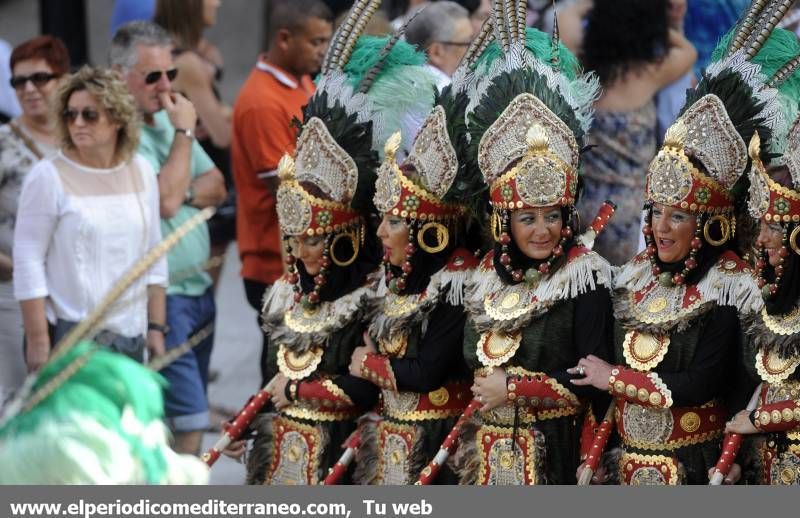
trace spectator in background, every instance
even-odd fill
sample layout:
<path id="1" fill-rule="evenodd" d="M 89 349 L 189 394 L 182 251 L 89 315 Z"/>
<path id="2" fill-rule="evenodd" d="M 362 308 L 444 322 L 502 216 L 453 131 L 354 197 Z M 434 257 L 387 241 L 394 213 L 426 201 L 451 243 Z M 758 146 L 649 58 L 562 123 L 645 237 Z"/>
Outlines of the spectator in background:
<path id="1" fill-rule="evenodd" d="M 13 48 L 4 40 L 0 39 L 0 124 L 4 124 L 13 118 L 18 117 L 21 113 L 21 108 L 17 100 L 15 93 L 15 89 L 10 86 L 9 82 L 11 78 L 10 57 Z"/>
<path id="2" fill-rule="evenodd" d="M 133 21 L 143 21 L 152 20 L 155 12 L 155 8 L 156 0 L 115 0 L 111 19 L 110 32 L 111 38 L 123 24 Z"/>
<path id="3" fill-rule="evenodd" d="M 224 176 L 228 195 L 226 201 L 209 223 L 212 257 L 223 256 L 228 245 L 235 237 L 235 200 L 230 169 L 231 107 L 222 102 L 216 84 L 222 78 L 223 60 L 218 48 L 203 38 L 203 31 L 216 23 L 220 0 L 157 0 L 155 13 L 153 21 L 163 27 L 172 36 L 175 46 L 173 53 L 178 74 L 173 84 L 173 90 L 183 94 L 193 103 L 198 115 L 197 140 Z M 221 268 L 217 266 L 209 271 L 215 284 Z"/>
<path id="4" fill-rule="evenodd" d="M 158 175 L 162 234 L 168 235 L 203 208 L 220 204 L 225 198 L 224 180 L 220 172 L 194 138 L 197 117 L 194 107 L 185 97 L 172 91 L 171 82 L 177 74 L 172 55 L 172 43 L 169 34 L 152 22 L 132 22 L 122 26 L 112 40 L 109 62 L 125 79 L 144 121 L 139 151 L 149 160 Z M 207 225 L 200 225 L 186 235 L 167 255 L 171 279 L 167 294 L 167 322 L 153 322 L 152 329 L 166 334 L 166 348 L 170 350 L 182 344 L 214 321 L 216 313 L 211 278 L 203 271 L 205 262 L 209 259 L 209 237 Z M 208 405 L 206 392 L 213 337 L 211 333 L 196 346 L 161 371 L 170 384 L 165 396 L 165 411 L 168 423 L 174 434 L 176 451 L 183 453 L 199 453 L 203 431 L 208 427 Z"/>
<path id="5" fill-rule="evenodd" d="M 686 37 L 690 40 L 697 50 L 698 58 L 694 65 L 695 76 L 700 77 L 706 66 L 710 63 L 712 52 L 722 36 L 736 24 L 740 16 L 751 3 L 751 0 L 692 0 L 688 5 L 684 25 Z"/>
<path id="6" fill-rule="evenodd" d="M 446 0 L 423 5 L 421 10 L 406 28 L 405 39 L 420 50 L 426 52 L 428 60 L 427 66 L 436 78 L 437 87 L 440 91 L 450 83 L 453 74 L 471 42 L 473 31 L 468 10 L 455 2 Z"/>
<path id="7" fill-rule="evenodd" d="M 695 85 L 695 78 L 692 68 L 682 76 L 659 91 L 656 98 L 658 127 L 657 137 L 659 145 L 663 140 L 663 135 L 676 119 L 686 100 L 686 91 Z M 684 17 L 686 13 L 688 0 L 668 0 L 668 23 L 671 30 L 684 34 Z M 643 236 L 640 237 L 643 244 Z"/>
<path id="8" fill-rule="evenodd" d="M 285 153 L 293 153 L 297 134 L 296 127 L 291 124 L 294 119 L 302 119 L 302 108 L 315 90 L 310 75 L 319 70 L 333 30 L 331 11 L 319 0 L 281 0 L 272 2 L 266 14 L 266 36 L 262 53 L 240 92 L 234 106 L 232 150 L 233 173 L 237 190 L 237 239 L 242 265 L 242 275 L 248 303 L 260 314 L 263 294 L 284 272 L 281 250 L 281 239 L 276 212 L 277 168 L 279 160 Z M 266 365 L 267 355 L 265 338 L 261 359 L 262 387 L 273 377 Z"/>
<path id="9" fill-rule="evenodd" d="M 87 316 L 133 264 L 160 241 L 158 188 L 154 172 L 149 163 L 136 153 L 139 140 L 140 122 L 134 101 L 123 82 L 110 70 L 85 67 L 65 79 L 55 95 L 53 106 L 61 149 L 55 156 L 40 161 L 27 176 L 20 196 L 14 240 L 14 292 L 21 305 L 26 338 L 26 360 L 29 370 L 35 371 L 46 362 L 52 348 L 70 329 Z M 104 318 L 101 331 L 94 340 L 140 362 L 144 360 L 145 344 L 153 357 L 164 353 L 164 336 L 148 330 L 147 320 L 164 323 L 164 289 L 167 283 L 166 259 L 162 258 L 128 290 Z"/>
<path id="10" fill-rule="evenodd" d="M 588 141 L 597 146 L 583 156 L 584 190 L 579 209 L 583 221 L 590 222 L 603 202 L 608 199 L 617 204 L 617 212 L 595 244 L 595 250 L 617 266 L 627 261 L 638 251 L 640 225 L 647 166 L 656 153 L 656 111 L 654 97 L 659 90 L 687 73 L 696 59 L 696 51 L 682 34 L 668 27 L 667 0 L 594 0 L 583 39 L 582 55 L 585 68 L 596 73 L 603 88 L 603 94 L 595 104 L 595 116 Z"/>
<path id="11" fill-rule="evenodd" d="M 23 338 L 22 316 L 19 304 L 14 296 L 12 281 L 13 274 L 12 253 L 13 241 L 19 197 L 24 179 L 37 161 L 55 154 L 57 147 L 54 122 L 50 108 L 52 98 L 62 76 L 69 72 L 70 60 L 66 47 L 60 40 L 51 36 L 40 36 L 22 43 L 13 50 L 10 57 L 10 81 L 4 84 L 13 84 L 13 90 L 22 108 L 21 116 L 0 127 L 0 356 L 3 360 L 0 364 L 0 403 L 4 398 L 4 392 L 14 389 L 24 380 L 25 364 L 20 348 Z"/>

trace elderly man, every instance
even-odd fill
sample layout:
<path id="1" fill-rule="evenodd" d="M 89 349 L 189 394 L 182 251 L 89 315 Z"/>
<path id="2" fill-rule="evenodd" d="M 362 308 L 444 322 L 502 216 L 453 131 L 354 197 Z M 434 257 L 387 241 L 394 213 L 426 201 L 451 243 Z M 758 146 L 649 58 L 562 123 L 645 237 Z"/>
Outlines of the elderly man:
<path id="1" fill-rule="evenodd" d="M 421 12 L 412 21 L 407 28 L 405 36 L 408 42 L 427 52 L 429 69 L 435 74 L 437 80 L 437 86 L 440 90 L 449 84 L 452 76 L 472 39 L 473 29 L 467 9 L 452 1 L 440 1 L 434 3 L 426 4 Z"/>
<path id="2" fill-rule="evenodd" d="M 193 105 L 182 95 L 172 92 L 171 81 L 178 75 L 173 61 L 171 38 L 162 28 L 150 22 L 131 22 L 120 27 L 112 41 L 110 52 L 110 64 L 121 73 L 136 101 L 144 122 L 138 152 L 150 161 L 158 176 L 163 236 L 168 235 L 203 208 L 220 204 L 226 195 L 222 174 L 195 140 L 194 134 L 197 118 Z M 170 280 L 166 303 L 167 322 L 153 322 L 148 326 L 151 331 L 165 333 L 167 350 L 177 347 L 214 321 L 216 312 L 210 276 L 203 271 L 203 265 L 209 259 L 210 247 L 208 228 L 204 223 L 189 233 L 168 254 Z M 174 434 L 176 451 L 183 453 L 199 453 L 203 432 L 208 426 L 208 405 L 206 393 L 209 363 L 213 341 L 213 332 L 198 345 L 161 371 L 170 384 L 165 393 L 165 411 L 168 423 Z"/>

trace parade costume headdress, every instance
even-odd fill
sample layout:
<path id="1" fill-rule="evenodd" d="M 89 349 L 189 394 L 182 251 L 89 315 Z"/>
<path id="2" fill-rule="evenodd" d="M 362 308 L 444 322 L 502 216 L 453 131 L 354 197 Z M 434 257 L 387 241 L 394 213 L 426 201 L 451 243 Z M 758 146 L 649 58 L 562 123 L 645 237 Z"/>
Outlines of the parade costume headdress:
<path id="1" fill-rule="evenodd" d="M 83 342 L 56 360 L 47 364 L 38 375 L 29 404 L 0 429 L 0 459 L 4 467 L 0 474 L 0 484 L 202 484 L 208 481 L 208 468 L 195 456 L 175 454 L 169 445 L 167 429 L 163 422 L 163 379 L 152 371 L 123 355 L 100 349 L 88 342 Z"/>
<path id="2" fill-rule="evenodd" d="M 406 260 L 397 278 L 389 267 L 388 258 L 384 258 L 390 290 L 396 294 L 406 290 L 408 278 L 413 269 L 412 258 L 418 247 L 428 254 L 439 254 L 453 244 L 452 233 L 471 215 L 477 217 L 485 200 L 485 189 L 478 171 L 465 160 L 469 145 L 464 116 L 469 99 L 467 89 L 472 79 L 472 68 L 477 58 L 493 38 L 491 21 L 487 21 L 470 45 L 453 77 L 452 82 L 437 97 L 435 106 L 424 121 L 405 160 L 399 164 L 396 156 L 401 140 L 401 133 L 396 133 L 385 143 L 385 159 L 379 170 L 374 201 L 379 212 L 400 217 L 409 221 L 409 244 L 406 250 Z"/>
<path id="3" fill-rule="evenodd" d="M 788 297 L 777 297 L 786 273 L 785 269 L 793 266 L 785 264 L 790 256 L 790 248 L 795 254 L 792 261 L 795 265 L 800 264 L 800 245 L 797 240 L 800 233 L 800 117 L 797 117 L 789 132 L 782 155 L 776 160 L 778 165 L 783 166 L 789 173 L 787 181 L 780 183 L 770 176 L 765 165 L 760 157 L 761 142 L 758 133 L 754 134 L 749 145 L 749 151 L 753 164 L 749 174 L 750 183 L 748 205 L 749 214 L 757 220 L 763 219 L 769 223 L 778 224 L 782 230 L 782 243 L 779 252 L 779 264 L 774 267 L 771 280 L 767 278 L 768 260 L 765 248 L 759 246 L 759 256 L 756 263 L 759 286 L 769 310 L 782 308 L 786 310 L 789 305 L 793 307 L 796 302 L 797 287 L 790 282 Z M 791 66 L 791 70 L 786 70 L 785 77 L 796 75 L 800 78 L 797 68 L 800 63 L 799 54 Z M 796 105 L 799 96 L 793 99 Z M 788 300 L 774 300 L 780 298 Z"/>
<path id="4" fill-rule="evenodd" d="M 739 23 L 722 41 L 715 50 L 713 59 L 696 88 L 688 93 L 684 109 L 677 121 L 667 130 L 663 146 L 649 166 L 646 193 L 646 202 L 666 205 L 697 215 L 697 227 L 689 256 L 678 272 L 662 272 L 656 260 L 656 249 L 650 225 L 646 225 L 644 231 L 654 275 L 660 275 L 660 281 L 666 285 L 684 283 L 688 275 L 699 266 L 698 255 L 702 246 L 722 247 L 734 237 L 736 225 L 735 211 L 745 195 L 747 182 L 745 173 L 749 165 L 747 144 L 756 132 L 767 144 L 760 151 L 760 159 L 768 162 L 784 144 L 784 136 L 793 117 L 780 90 L 797 88 L 796 80 L 788 79 L 800 48 L 794 35 L 775 27 L 792 2 L 788 0 L 776 1 L 756 0 Z"/>
<path id="5" fill-rule="evenodd" d="M 599 82 L 593 75 L 583 75 L 575 57 L 559 42 L 557 24 L 552 38 L 544 33 L 525 27 L 525 0 L 496 0 L 492 14 L 497 41 L 488 47 L 477 63 L 474 83 L 469 92 L 470 103 L 467 109 L 467 121 L 472 146 L 470 155 L 489 187 L 492 209 L 492 233 L 501 250 L 495 254 L 496 268 L 507 273 L 515 283 L 525 279 L 532 285 L 549 272 L 556 260 L 564 257 L 565 247 L 572 238 L 576 226 L 572 221 L 578 190 L 581 150 L 592 119 L 592 105 L 599 93 Z M 515 266 L 509 251 L 511 240 L 509 225 L 510 212 L 516 209 L 561 206 L 567 215 L 561 241 L 547 261 L 526 271 Z"/>
<path id="6" fill-rule="evenodd" d="M 374 212 L 372 197 L 382 144 L 397 127 L 404 129 L 409 141 L 433 102 L 434 79 L 423 67 L 426 57 L 396 36 L 380 38 L 360 35 L 380 4 L 380 0 L 359 0 L 353 7 L 333 38 L 324 61 L 317 91 L 304 111 L 304 122 L 298 139 L 295 157 L 284 156 L 279 166 L 281 182 L 277 197 L 277 208 L 281 230 L 285 236 L 325 236 L 326 242 L 322 270 L 314 279 L 314 290 L 303 296 L 299 285 L 300 279 L 294 258 L 288 253 L 290 281 L 296 285 L 296 300 L 312 307 L 320 301 L 320 291 L 326 283 L 330 261 L 341 267 L 349 267 L 359 256 L 359 252 L 375 241 L 368 227 L 368 214 Z"/>

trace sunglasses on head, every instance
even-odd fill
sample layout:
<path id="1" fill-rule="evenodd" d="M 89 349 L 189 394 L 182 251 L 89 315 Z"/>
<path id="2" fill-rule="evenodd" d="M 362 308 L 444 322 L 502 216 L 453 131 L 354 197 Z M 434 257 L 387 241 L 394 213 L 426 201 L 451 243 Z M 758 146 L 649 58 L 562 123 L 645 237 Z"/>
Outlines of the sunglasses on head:
<path id="1" fill-rule="evenodd" d="M 99 112 L 90 108 L 85 108 L 81 110 L 67 109 L 62 113 L 62 115 L 65 121 L 71 124 L 74 124 L 79 116 L 81 116 L 86 124 L 94 124 L 99 120 L 100 116 Z"/>
<path id="2" fill-rule="evenodd" d="M 153 71 L 145 74 L 144 78 L 145 84 L 150 85 L 157 83 L 161 78 L 164 73 L 170 82 L 174 81 L 178 73 L 177 68 L 173 68 L 165 71 Z"/>
<path id="3" fill-rule="evenodd" d="M 21 89 L 29 80 L 33 83 L 35 87 L 41 87 L 59 76 L 59 75 L 46 72 L 37 72 L 26 76 L 22 75 L 14 76 L 10 79 L 10 85 L 15 89 Z"/>

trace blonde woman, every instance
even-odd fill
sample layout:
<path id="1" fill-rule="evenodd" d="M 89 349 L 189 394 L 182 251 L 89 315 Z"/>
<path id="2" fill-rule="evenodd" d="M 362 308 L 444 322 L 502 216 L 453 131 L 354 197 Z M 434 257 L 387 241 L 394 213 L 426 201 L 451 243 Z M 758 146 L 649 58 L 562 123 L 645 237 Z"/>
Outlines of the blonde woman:
<path id="1" fill-rule="evenodd" d="M 73 325 L 84 318 L 136 260 L 161 239 L 157 183 L 155 174 L 148 162 L 134 153 L 138 145 L 140 123 L 135 103 L 123 83 L 111 71 L 86 67 L 66 78 L 56 93 L 54 107 L 61 150 L 51 158 L 40 161 L 27 176 L 20 196 L 14 240 L 14 292 L 21 305 L 26 339 L 25 359 L 29 370 L 36 370 L 46 361 L 55 343 Z M 164 352 L 164 336 L 159 329 L 148 330 L 148 323 L 163 324 L 165 320 L 164 287 L 167 281 L 166 260 L 161 260 L 110 309 L 96 340 L 141 361 L 144 357 L 145 344 L 153 356 Z"/>

